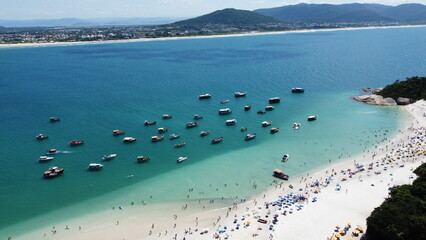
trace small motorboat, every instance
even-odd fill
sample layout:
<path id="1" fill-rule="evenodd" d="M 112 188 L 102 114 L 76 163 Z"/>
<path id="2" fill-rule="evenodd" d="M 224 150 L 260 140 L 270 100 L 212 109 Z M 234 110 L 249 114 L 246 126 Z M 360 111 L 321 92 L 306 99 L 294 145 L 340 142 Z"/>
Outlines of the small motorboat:
<path id="1" fill-rule="evenodd" d="M 193 128 L 198 126 L 198 122 L 190 122 L 186 124 L 186 128 Z"/>
<path id="2" fill-rule="evenodd" d="M 299 123 L 294 123 L 293 126 L 294 129 L 297 130 L 299 129 L 301 124 Z"/>
<path id="3" fill-rule="evenodd" d="M 121 135 L 125 133 L 123 130 L 119 130 L 117 129 L 112 131 L 113 135 L 113 136 L 117 136 Z"/>
<path id="4" fill-rule="evenodd" d="M 245 127 L 243 127 L 239 130 L 242 131 L 247 131 L 247 128 Z"/>
<path id="5" fill-rule="evenodd" d="M 150 159 L 150 157 L 146 156 L 138 156 L 137 159 L 138 164 L 139 163 L 143 163 L 149 161 Z"/>
<path id="6" fill-rule="evenodd" d="M 74 140 L 73 140 L 68 143 L 72 146 L 76 146 L 84 144 L 84 141 Z"/>
<path id="7" fill-rule="evenodd" d="M 194 120 L 203 119 L 203 116 L 202 116 L 198 114 L 194 114 L 193 120 L 194 118 Z"/>
<path id="8" fill-rule="evenodd" d="M 103 164 L 97 163 L 90 163 L 88 167 L 89 172 L 90 171 L 99 170 L 103 168 Z"/>
<path id="9" fill-rule="evenodd" d="M 289 178 L 289 176 L 283 173 L 283 171 L 279 169 L 275 169 L 273 173 L 273 176 L 284 180 L 288 180 Z"/>
<path id="10" fill-rule="evenodd" d="M 184 141 L 183 143 L 175 144 L 174 146 L 175 148 L 179 148 L 185 146 L 186 144 Z"/>
<path id="11" fill-rule="evenodd" d="M 309 121 L 313 121 L 317 119 L 317 116 L 313 115 L 314 116 L 310 116 L 306 119 Z"/>
<path id="12" fill-rule="evenodd" d="M 271 125 L 272 123 L 272 121 L 263 121 L 262 123 L 262 127 L 266 127 Z"/>
<path id="13" fill-rule="evenodd" d="M 209 135 L 209 131 L 201 131 L 200 136 L 203 136 L 201 137 Z"/>
<path id="14" fill-rule="evenodd" d="M 251 105 L 245 105 L 244 108 L 245 111 L 247 111 L 251 109 Z"/>
<path id="15" fill-rule="evenodd" d="M 45 178 L 53 178 L 59 176 L 64 172 L 64 168 L 58 168 L 57 166 L 53 166 L 48 169 L 48 170 L 43 173 L 45 174 L 43 174 Z"/>
<path id="16" fill-rule="evenodd" d="M 205 94 L 199 95 L 199 99 L 207 99 L 211 98 L 212 95 L 207 93 L 208 94 Z"/>
<path id="17" fill-rule="evenodd" d="M 270 131 L 271 134 L 273 134 L 279 131 L 279 128 L 271 128 Z"/>
<path id="18" fill-rule="evenodd" d="M 44 135 L 40 133 L 41 134 L 37 134 L 36 137 L 37 140 L 43 140 L 48 138 L 48 136 L 46 135 Z"/>
<path id="19" fill-rule="evenodd" d="M 116 154 L 107 154 L 103 156 L 102 159 L 103 161 L 107 161 L 112 159 L 116 157 L 118 155 Z"/>
<path id="20" fill-rule="evenodd" d="M 58 153 L 57 150 L 58 149 L 49 149 L 51 150 L 47 150 L 46 153 L 47 154 L 54 154 Z"/>
<path id="21" fill-rule="evenodd" d="M 281 160 L 282 162 L 286 162 L 289 158 L 289 154 L 285 154 L 285 156 L 284 154 Z"/>
<path id="22" fill-rule="evenodd" d="M 252 133 L 254 134 L 248 134 L 245 136 L 245 140 L 248 141 L 254 139 L 256 137 L 256 133 Z"/>
<path id="23" fill-rule="evenodd" d="M 161 133 L 169 131 L 165 128 L 158 128 L 158 132 Z"/>
<path id="24" fill-rule="evenodd" d="M 230 101 L 227 99 L 223 100 L 221 100 L 220 103 L 223 104 L 228 103 Z"/>
<path id="25" fill-rule="evenodd" d="M 50 117 L 49 120 L 51 122 L 58 122 L 61 120 L 59 118 L 55 117 Z"/>
<path id="26" fill-rule="evenodd" d="M 239 97 L 245 97 L 247 93 L 248 92 L 236 92 L 235 91 L 234 96 L 238 98 Z"/>
<path id="27" fill-rule="evenodd" d="M 265 114 L 267 112 L 263 110 L 259 110 L 258 109 L 257 114 Z"/>
<path id="28" fill-rule="evenodd" d="M 163 114 L 162 117 L 162 119 L 171 119 L 172 117 L 172 115 L 168 114 Z"/>
<path id="29" fill-rule="evenodd" d="M 226 120 L 226 125 L 228 126 L 235 125 L 237 121 L 236 119 L 229 119 L 231 120 Z"/>
<path id="30" fill-rule="evenodd" d="M 144 123 L 145 126 L 151 125 L 155 125 L 156 123 L 156 121 L 149 121 L 145 120 Z"/>
<path id="31" fill-rule="evenodd" d="M 177 159 L 177 163 L 180 163 L 186 160 L 188 158 L 186 157 L 180 157 Z"/>
<path id="32" fill-rule="evenodd" d="M 302 88 L 292 88 L 291 91 L 293 93 L 304 93 L 305 90 Z"/>
<path id="33" fill-rule="evenodd" d="M 46 162 L 50 161 L 54 159 L 54 157 L 42 156 L 39 157 L 39 162 L 43 163 Z"/>
<path id="34" fill-rule="evenodd" d="M 271 97 L 273 98 L 269 98 L 269 103 L 273 104 L 274 103 L 280 103 L 280 97 Z"/>
<path id="35" fill-rule="evenodd" d="M 223 139 L 223 137 L 221 137 L 211 140 L 211 143 L 214 144 L 220 143 Z"/>
<path id="36" fill-rule="evenodd" d="M 179 138 L 181 136 L 178 134 L 171 134 L 170 137 L 171 140 Z"/>
<path id="37" fill-rule="evenodd" d="M 224 108 L 226 109 L 219 109 L 219 115 L 226 115 L 231 113 L 233 111 L 229 108 Z"/>
<path id="38" fill-rule="evenodd" d="M 270 111 L 274 110 L 274 107 L 272 106 L 265 106 L 265 111 Z"/>
<path id="39" fill-rule="evenodd" d="M 134 142 L 138 139 L 131 137 L 125 137 L 124 139 L 123 137 L 123 142 L 126 143 Z"/>
<path id="40" fill-rule="evenodd" d="M 160 141 L 164 139 L 164 136 L 152 136 L 151 139 L 152 142 L 156 142 Z"/>

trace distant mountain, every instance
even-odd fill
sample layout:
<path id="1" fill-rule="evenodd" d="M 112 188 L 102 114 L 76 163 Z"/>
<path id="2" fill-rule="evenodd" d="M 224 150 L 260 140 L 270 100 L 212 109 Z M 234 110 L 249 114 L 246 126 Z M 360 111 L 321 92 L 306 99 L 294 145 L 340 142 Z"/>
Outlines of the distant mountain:
<path id="1" fill-rule="evenodd" d="M 158 18 L 104 18 L 82 19 L 73 18 L 53 19 L 45 19 L 23 20 L 0 20 L 0 26 L 9 27 L 58 27 L 97 26 L 122 25 L 147 25 L 166 24 L 174 22 L 183 19 L 181 18 L 172 18 L 160 17 Z"/>
<path id="2" fill-rule="evenodd" d="M 421 4 L 405 4 L 393 7 L 391 6 L 376 4 L 362 4 L 355 3 L 351 4 L 334 5 L 328 4 L 304 4 L 292 5 L 274 8 L 253 10 L 255 12 L 266 16 L 270 16 L 285 22 L 330 23 L 355 22 L 400 21 L 410 22 L 419 21 L 426 21 L 426 6 Z"/>
<path id="3" fill-rule="evenodd" d="M 276 23 L 281 22 L 274 18 L 266 16 L 251 11 L 234 9 L 228 8 L 230 9 L 225 9 L 216 11 L 202 16 L 186 20 L 180 21 L 173 24 L 178 25 L 184 25 L 188 26 L 201 25 L 213 24 L 234 25 L 252 25 L 270 23 Z"/>

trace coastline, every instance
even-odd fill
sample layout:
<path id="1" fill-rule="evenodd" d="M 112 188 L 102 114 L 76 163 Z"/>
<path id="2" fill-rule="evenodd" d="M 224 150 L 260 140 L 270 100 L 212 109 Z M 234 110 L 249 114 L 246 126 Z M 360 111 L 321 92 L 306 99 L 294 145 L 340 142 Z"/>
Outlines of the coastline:
<path id="1" fill-rule="evenodd" d="M 315 29 L 310 29 L 294 30 L 284 31 L 262 32 L 250 32 L 234 34 L 213 35 L 207 36 L 200 36 L 178 37 L 170 37 L 148 38 L 121 40 L 94 41 L 67 42 L 40 43 L 29 43 L 7 44 L 0 44 L 0 49 L 24 48 L 31 47 L 45 47 L 66 46 L 83 45 L 100 44 L 125 43 L 155 41 L 175 40 L 196 39 L 222 38 L 227 37 L 240 37 L 245 36 L 268 35 L 280 34 L 301 33 L 320 32 L 357 30 L 376 29 L 399 28 L 426 27 L 426 25 L 402 25 L 398 26 L 384 26 L 362 27 L 337 28 Z"/>
<path id="2" fill-rule="evenodd" d="M 411 169 L 417 167 L 426 157 L 411 161 L 405 158 L 405 166 L 401 168 L 397 165 L 390 165 L 386 173 L 381 166 L 382 174 L 376 175 L 369 171 L 365 171 L 346 181 L 341 180 L 343 176 L 340 170 L 354 167 L 354 161 L 359 164 L 369 165 L 372 159 L 378 160 L 388 152 L 384 145 L 396 148 L 414 133 L 405 129 L 414 129 L 426 127 L 426 118 L 422 116 L 426 109 L 426 102 L 422 100 L 414 104 L 402 107 L 406 113 L 400 131 L 391 139 L 376 147 L 377 151 L 360 154 L 321 169 L 314 170 L 309 173 L 292 177 L 290 181 L 274 186 L 250 199 L 238 199 L 239 204 L 230 204 L 231 201 L 215 204 L 211 204 L 207 198 L 205 202 L 206 210 L 197 201 L 189 203 L 189 211 L 183 210 L 180 203 L 151 206 L 149 215 L 137 206 L 130 206 L 123 210 L 106 211 L 98 214 L 58 224 L 55 229 L 43 229 L 21 236 L 13 237 L 13 239 L 41 239 L 171 239 L 204 239 L 214 239 L 213 234 L 221 230 L 220 237 L 225 238 L 227 234 L 229 239 L 267 239 L 271 235 L 278 240 L 287 237 L 291 239 L 325 239 L 333 234 L 334 227 L 338 225 L 342 227 L 350 221 L 352 225 L 352 230 L 359 225 L 365 228 L 365 220 L 374 208 L 380 204 L 387 195 L 388 184 L 403 184 L 411 182 Z M 298 194 L 300 188 L 306 190 L 307 183 L 317 180 L 322 181 L 333 172 L 336 174 L 328 187 L 319 188 L 320 194 L 306 194 L 318 198 L 318 202 L 306 201 L 302 210 L 295 210 L 293 214 L 281 215 L 282 211 L 276 207 L 267 209 L 263 203 L 275 201 L 281 196 L 294 192 Z M 266 216 L 272 216 L 276 213 L 280 214 L 278 223 L 272 232 L 267 229 L 270 224 L 262 224 L 257 222 L 257 216 L 269 220 Z M 336 184 L 341 185 L 341 191 L 336 191 Z M 207 233 L 200 235 L 201 230 L 209 229 Z M 302 231 L 309 228 L 309 233 Z M 293 184 L 293 189 L 288 188 Z M 157 208 L 163 210 L 157 212 Z M 44 238 L 43 233 L 48 234 Z M 155 223 L 155 227 L 150 226 Z"/>

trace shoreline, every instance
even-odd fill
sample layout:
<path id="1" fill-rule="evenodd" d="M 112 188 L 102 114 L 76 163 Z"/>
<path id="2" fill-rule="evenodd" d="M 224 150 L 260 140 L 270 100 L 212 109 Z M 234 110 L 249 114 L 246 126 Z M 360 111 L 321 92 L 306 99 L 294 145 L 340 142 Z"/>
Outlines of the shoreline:
<path id="1" fill-rule="evenodd" d="M 325 239 L 333 234 L 333 228 L 337 225 L 342 227 L 350 221 L 352 225 L 351 231 L 359 225 L 365 228 L 365 219 L 371 212 L 387 195 L 387 183 L 403 184 L 413 180 L 408 177 L 413 175 L 410 170 L 426 160 L 424 156 L 415 161 L 405 160 L 405 167 L 401 168 L 397 165 L 390 165 L 386 173 L 380 165 L 383 174 L 377 175 L 369 171 L 365 171 L 351 179 L 342 182 L 342 169 L 354 168 L 354 162 L 367 166 L 374 158 L 374 162 L 388 153 L 386 146 L 397 148 L 410 137 L 413 132 L 405 129 L 426 128 L 426 118 L 422 115 L 426 110 L 426 101 L 422 100 L 410 105 L 401 107 L 404 111 L 404 120 L 398 128 L 400 129 L 394 137 L 365 152 L 319 169 L 315 169 L 291 178 L 288 182 L 282 182 L 249 199 L 236 199 L 232 205 L 230 200 L 217 204 L 206 198 L 202 205 L 196 201 L 188 202 L 189 210 L 183 209 L 182 202 L 162 204 L 153 207 L 148 215 L 142 209 L 135 206 L 127 206 L 125 210 L 106 211 L 101 213 L 61 223 L 54 229 L 41 229 L 21 236 L 13 237 L 15 239 L 45 239 L 163 239 L 214 239 L 213 234 L 217 233 L 223 239 L 266 239 L 272 236 L 277 239 L 289 238 L 294 239 L 304 233 L 303 237 L 297 239 Z M 273 202 L 290 192 L 301 193 L 308 191 L 308 201 L 304 201 L 303 209 L 295 210 L 293 214 L 282 215 L 283 210 L 276 207 L 266 208 L 264 202 Z M 257 222 L 258 217 L 270 221 L 266 216 L 272 216 L 279 213 L 278 222 L 272 231 L 267 229 L 270 224 L 262 224 Z M 323 181 L 334 172 L 329 188 L 322 185 L 317 188 L 306 187 L 313 181 Z M 342 191 L 336 191 L 334 187 L 338 183 Z M 310 234 L 301 231 L 310 227 Z M 318 197 L 318 202 L 312 203 L 313 197 Z M 156 207 L 160 207 L 162 212 L 155 212 Z M 318 194 L 312 192 L 313 188 L 319 190 Z M 207 233 L 201 235 L 200 232 L 209 229 Z M 333 218 L 323 218 L 328 215 L 333 215 Z M 359 206 L 355 206 L 357 202 L 364 202 Z M 208 208 L 201 208 L 203 204 Z M 155 216 L 155 220 L 148 218 Z M 293 184 L 293 189 L 288 188 Z M 47 234 L 44 238 L 43 233 Z"/>
<path id="2" fill-rule="evenodd" d="M 255 31 L 242 33 L 217 35 L 201 36 L 175 37 L 146 38 L 135 39 L 117 40 L 95 41 L 66 42 L 39 43 L 28 43 L 6 44 L 0 44 L 0 49 L 26 48 L 33 47 L 48 47 L 63 46 L 86 45 L 99 44 L 122 43 L 144 42 L 155 41 L 175 40 L 196 39 L 207 39 L 214 38 L 235 37 L 249 36 L 266 35 L 283 34 L 296 33 L 324 32 L 334 31 L 338 31 L 342 30 L 346 31 L 353 30 L 383 29 L 392 28 L 401 28 L 422 27 L 426 27 L 426 25 L 400 25 L 398 26 L 383 26 L 361 27 L 334 28 L 316 29 L 309 29 L 293 30 L 283 31 L 261 32 L 257 32 Z"/>

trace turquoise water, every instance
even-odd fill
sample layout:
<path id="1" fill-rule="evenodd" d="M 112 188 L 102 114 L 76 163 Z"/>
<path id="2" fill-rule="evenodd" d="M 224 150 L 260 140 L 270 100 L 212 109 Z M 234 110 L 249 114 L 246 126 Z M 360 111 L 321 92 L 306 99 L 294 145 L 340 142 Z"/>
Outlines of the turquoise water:
<path id="1" fill-rule="evenodd" d="M 3 166 L 0 170 L 0 205 L 0 226 L 0 236 L 13 235 L 24 225 L 31 229 L 50 222 L 44 218 L 42 223 L 30 220 L 49 212 L 51 223 L 58 219 L 78 216 L 83 212 L 103 210 L 115 204 L 154 197 L 149 201 L 162 202 L 185 200 L 190 187 L 202 189 L 203 194 L 193 194 L 190 198 L 234 197 L 249 196 L 268 187 L 272 179 L 271 170 L 278 167 L 293 175 L 328 164 L 329 160 L 336 161 L 343 155 L 349 157 L 380 140 L 383 136 L 376 137 L 367 133 L 397 129 L 399 122 L 397 109 L 363 105 L 350 99 L 363 87 L 381 87 L 398 79 L 416 75 L 426 75 L 426 27 L 416 28 L 379 29 L 200 39 L 14 49 L 0 49 L 0 125 L 3 159 Z M 89 172 L 85 169 L 90 162 L 98 162 L 105 153 L 118 153 L 117 158 L 105 163 L 103 171 Z M 66 168 L 64 175 L 52 180 L 44 180 L 41 175 L 51 164 Z M 46 165 L 38 163 L 38 157 L 51 147 L 70 152 L 56 155 L 54 160 Z M 256 114 L 256 110 L 268 105 L 267 98 L 281 96 L 282 101 L 274 110 L 263 115 Z M 122 144 L 122 137 L 112 137 L 112 129 L 124 129 L 127 135 L 138 138 L 135 144 Z M 157 127 L 169 128 L 164 141 L 151 144 L 150 136 L 157 135 Z M 196 113 L 204 116 L 197 128 L 185 129 L 185 124 Z M 274 135 L 269 135 L 269 128 L 261 128 L 260 122 L 270 120 L 282 130 Z M 247 142 L 243 140 L 246 133 L 239 131 L 242 126 L 249 128 L 248 133 L 257 132 L 257 139 Z M 217 110 L 229 106 L 234 112 L 228 116 L 218 116 Z M 137 155 L 151 156 L 151 162 L 143 164 L 136 164 Z M 67 144 L 72 138 L 86 141 L 83 146 L 71 147 Z M 291 87 L 302 87 L 306 89 L 305 94 L 290 94 Z M 232 96 L 234 91 L 248 91 L 247 97 L 237 99 Z M 236 126 L 225 127 L 225 120 L 233 118 L 239 120 Z M 200 101 L 197 95 L 211 92 L 213 99 Z M 39 132 L 50 136 L 48 140 L 36 141 L 34 137 Z M 171 141 L 167 138 L 170 133 L 181 133 L 181 139 Z M 224 142 L 211 146 L 210 139 L 223 136 Z M 292 157 L 285 165 L 279 161 L 284 152 Z M 143 126 L 143 120 L 157 120 L 157 126 Z M 59 211 L 78 202 L 84 202 L 84 208 L 78 205 L 67 211 Z M 305 118 L 310 115 L 318 115 L 318 121 L 308 123 Z M 301 130 L 295 131 L 290 126 L 295 122 L 302 122 Z M 368 146 L 360 141 L 364 134 L 371 136 Z M 208 130 L 212 133 L 203 139 L 198 135 L 201 130 Z M 176 165 L 178 156 L 188 156 L 188 161 Z M 61 121 L 53 124 L 48 121 L 50 116 L 60 117 Z M 180 142 L 188 143 L 184 148 L 175 149 L 173 145 Z M 164 112 L 173 115 L 173 119 L 161 120 Z M 246 112 L 242 109 L 245 104 L 251 104 L 253 110 Z M 219 104 L 221 99 L 231 99 L 228 104 Z M 255 191 L 252 187 L 254 182 L 259 186 Z M 122 197 L 124 188 L 129 196 Z"/>

